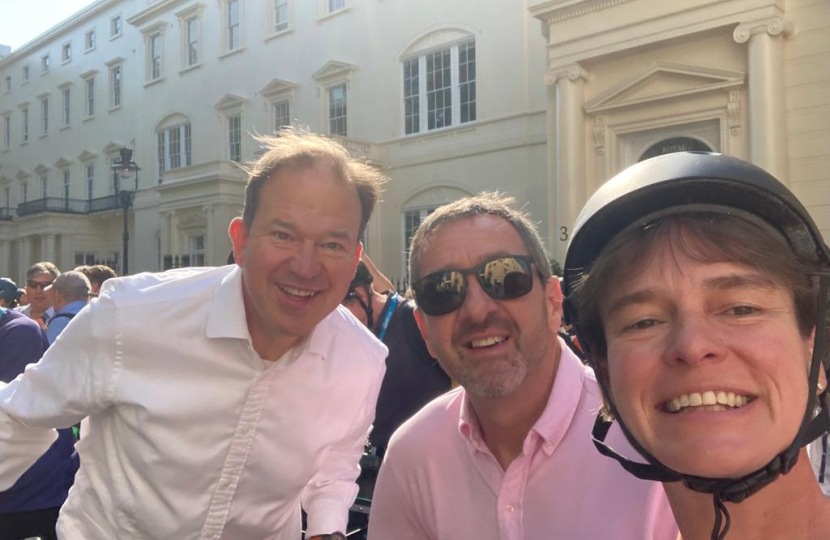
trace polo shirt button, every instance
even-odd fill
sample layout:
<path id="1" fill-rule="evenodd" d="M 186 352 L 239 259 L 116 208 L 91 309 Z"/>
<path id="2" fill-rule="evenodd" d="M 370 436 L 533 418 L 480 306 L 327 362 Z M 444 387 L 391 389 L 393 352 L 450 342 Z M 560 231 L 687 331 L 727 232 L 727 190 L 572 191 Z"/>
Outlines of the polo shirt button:
<path id="1" fill-rule="evenodd" d="M 515 509 L 513 505 L 508 504 L 505 508 L 505 512 L 506 510 L 509 514 L 510 513 L 514 512 Z"/>

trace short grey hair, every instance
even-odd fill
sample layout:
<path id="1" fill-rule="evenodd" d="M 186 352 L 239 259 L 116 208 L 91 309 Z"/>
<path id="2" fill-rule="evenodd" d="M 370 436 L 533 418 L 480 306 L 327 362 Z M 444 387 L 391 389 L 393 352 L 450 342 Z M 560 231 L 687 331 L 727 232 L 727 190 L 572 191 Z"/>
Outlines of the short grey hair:
<path id="1" fill-rule="evenodd" d="M 515 199 L 498 192 L 483 192 L 475 196 L 466 197 L 438 208 L 421 223 L 411 241 L 409 261 L 409 277 L 413 283 L 421 278 L 420 271 L 420 259 L 430 236 L 441 226 L 448 223 L 481 215 L 490 215 L 502 218 L 516 228 L 544 284 L 552 277 L 551 264 L 537 229 L 527 214 L 512 207 L 515 203 Z"/>
<path id="2" fill-rule="evenodd" d="M 51 286 L 65 298 L 69 302 L 88 299 L 91 289 L 90 281 L 82 272 L 72 270 L 62 273 L 56 278 Z"/>

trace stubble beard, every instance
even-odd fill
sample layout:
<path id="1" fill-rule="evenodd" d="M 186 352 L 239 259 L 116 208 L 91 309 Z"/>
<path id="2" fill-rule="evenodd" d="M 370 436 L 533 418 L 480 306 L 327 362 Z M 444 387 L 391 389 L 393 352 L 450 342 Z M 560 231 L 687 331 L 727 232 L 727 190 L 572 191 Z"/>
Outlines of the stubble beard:
<path id="1" fill-rule="evenodd" d="M 524 332 L 512 321 L 497 317 L 487 319 L 482 326 L 491 324 L 490 328 L 510 329 L 512 349 L 500 358 L 483 362 L 466 358 L 467 349 L 463 343 L 453 343 L 456 354 L 455 366 L 447 371 L 470 394 L 477 397 L 491 399 L 505 397 L 516 391 L 541 362 L 545 354 L 546 345 L 549 341 L 545 336 L 535 335 L 540 328 L 546 332 L 548 316 L 543 304 L 539 319 L 543 323 Z"/>

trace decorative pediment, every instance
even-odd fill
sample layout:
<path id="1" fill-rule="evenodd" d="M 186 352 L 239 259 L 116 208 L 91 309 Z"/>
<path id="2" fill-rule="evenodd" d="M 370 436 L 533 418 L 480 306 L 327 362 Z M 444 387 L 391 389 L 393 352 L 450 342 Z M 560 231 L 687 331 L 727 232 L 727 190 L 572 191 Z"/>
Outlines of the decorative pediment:
<path id="1" fill-rule="evenodd" d="M 682 96 L 743 85 L 745 76 L 743 72 L 731 71 L 668 63 L 658 62 L 645 72 L 627 81 L 586 103 L 585 108 L 586 112 L 591 113 Z"/>
<path id="2" fill-rule="evenodd" d="M 15 174 L 15 178 L 21 181 L 28 179 L 30 175 L 26 172 L 21 170 Z"/>
<path id="3" fill-rule="evenodd" d="M 318 81 L 323 81 L 331 79 L 347 77 L 351 72 L 357 69 L 355 65 L 334 61 L 328 61 L 325 65 L 312 75 L 313 78 Z"/>
<path id="4" fill-rule="evenodd" d="M 78 153 L 77 159 L 81 162 L 86 162 L 93 161 L 97 156 L 97 154 L 91 151 L 87 150 L 83 150 L 79 155 Z"/>
<path id="5" fill-rule="evenodd" d="M 71 166 L 72 162 L 64 157 L 60 157 L 55 164 L 55 167 L 59 169 L 63 169 L 67 168 Z"/>
<path id="6" fill-rule="evenodd" d="M 42 164 L 38 164 L 34 169 L 34 173 L 39 175 L 47 173 L 49 169 L 50 168 Z"/>
<path id="7" fill-rule="evenodd" d="M 191 229 L 205 229 L 207 226 L 207 221 L 205 217 L 201 215 L 197 214 L 191 214 L 180 221 L 177 226 L 178 230 Z"/>
<path id="8" fill-rule="evenodd" d="M 266 99 L 272 99 L 282 94 L 285 94 L 291 92 L 297 88 L 297 84 L 279 79 L 274 79 L 264 87 L 260 92 Z"/>
<path id="9" fill-rule="evenodd" d="M 224 96 L 216 103 L 215 108 L 221 111 L 225 111 L 230 110 L 237 109 L 242 107 L 246 101 L 246 99 L 242 97 L 229 93 Z"/>
<path id="10" fill-rule="evenodd" d="M 110 141 L 103 149 L 103 153 L 108 155 L 113 154 L 118 154 L 121 148 L 125 147 L 124 143 L 114 141 Z"/>

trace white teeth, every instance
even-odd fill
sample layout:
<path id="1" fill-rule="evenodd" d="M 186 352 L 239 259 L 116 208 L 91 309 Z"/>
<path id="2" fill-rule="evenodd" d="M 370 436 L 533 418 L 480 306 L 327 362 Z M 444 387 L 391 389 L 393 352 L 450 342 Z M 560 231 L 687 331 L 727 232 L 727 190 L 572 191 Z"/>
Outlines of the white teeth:
<path id="1" fill-rule="evenodd" d="M 710 390 L 702 393 L 693 392 L 688 394 L 684 394 L 667 401 L 664 405 L 665 410 L 672 413 L 681 411 L 687 408 L 704 406 L 711 411 L 723 411 L 735 408 L 743 407 L 751 401 L 750 396 L 738 395 L 732 392 Z"/>
<path id="2" fill-rule="evenodd" d="M 280 287 L 283 291 L 287 293 L 295 296 L 306 297 L 310 297 L 317 293 L 313 292 L 315 291 L 310 291 L 298 289 L 293 287 L 281 285 Z"/>
<path id="3" fill-rule="evenodd" d="M 506 340 L 506 338 L 501 336 L 495 336 L 491 337 L 475 340 L 470 343 L 471 348 L 477 348 L 489 346 L 500 343 Z"/>

